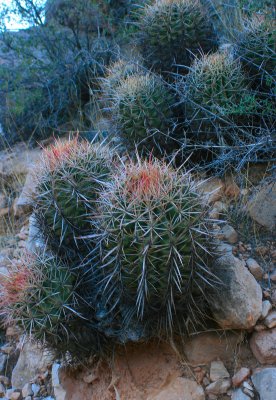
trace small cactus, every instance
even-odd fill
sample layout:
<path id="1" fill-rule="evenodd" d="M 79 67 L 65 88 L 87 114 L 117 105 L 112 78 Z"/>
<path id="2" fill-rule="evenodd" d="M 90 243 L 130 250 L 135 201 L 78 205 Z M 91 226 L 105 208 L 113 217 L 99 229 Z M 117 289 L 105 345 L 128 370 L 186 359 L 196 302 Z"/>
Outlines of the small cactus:
<path id="1" fill-rule="evenodd" d="M 273 86 L 275 89 L 276 73 L 276 34 L 275 23 L 266 21 L 253 20 L 253 21 L 248 22 L 243 31 L 237 35 L 234 48 L 236 57 L 239 58 L 246 71 L 254 82 L 257 88 L 265 88 Z"/>
<path id="2" fill-rule="evenodd" d="M 151 74 L 143 75 L 140 74 L 127 77 L 117 88 L 113 102 L 113 110 L 115 119 L 117 126 L 118 134 L 129 151 L 141 151 L 152 152 L 155 154 L 164 154 L 166 150 L 173 145 L 171 135 L 171 131 L 176 124 L 176 120 L 174 116 L 174 105 L 175 101 L 174 97 L 166 85 L 159 76 Z"/>
<path id="3" fill-rule="evenodd" d="M 139 161 L 138 165 L 133 162 L 125 166 L 121 175 L 116 177 L 113 187 L 102 197 L 102 238 L 101 245 L 103 249 L 102 271 L 103 275 L 100 292 L 102 296 L 111 299 L 111 308 L 116 303 L 123 311 L 125 306 L 135 322 L 135 317 L 154 335 L 158 334 L 156 330 L 167 333 L 172 330 L 176 319 L 193 320 L 197 306 L 193 298 L 199 294 L 204 297 L 204 287 L 214 278 L 207 265 L 208 259 L 207 248 L 211 246 L 204 208 L 201 203 L 196 187 L 189 174 L 176 171 L 159 161 Z M 128 330 L 130 326 L 124 326 L 125 319 L 120 330 Z"/>
<path id="4" fill-rule="evenodd" d="M 77 249 L 83 242 L 77 238 L 92 232 L 91 217 L 95 212 L 100 191 L 103 189 L 110 177 L 111 165 L 111 159 L 107 149 L 102 146 L 98 146 L 85 142 L 80 143 L 76 138 L 67 142 L 59 142 L 44 151 L 44 159 L 41 167 L 38 172 L 37 177 L 38 184 L 34 201 L 34 214 L 39 228 L 42 233 L 47 244 L 52 250 L 66 252 L 71 252 Z"/>
<path id="5" fill-rule="evenodd" d="M 175 65 L 180 65 L 189 66 L 195 55 L 202 51 L 207 52 L 213 49 L 216 44 L 212 27 L 210 23 L 204 14 L 201 6 L 198 0 L 160 0 L 146 6 L 140 20 L 140 39 L 142 51 L 146 62 L 151 67 L 160 72 L 167 72 L 172 70 Z"/>

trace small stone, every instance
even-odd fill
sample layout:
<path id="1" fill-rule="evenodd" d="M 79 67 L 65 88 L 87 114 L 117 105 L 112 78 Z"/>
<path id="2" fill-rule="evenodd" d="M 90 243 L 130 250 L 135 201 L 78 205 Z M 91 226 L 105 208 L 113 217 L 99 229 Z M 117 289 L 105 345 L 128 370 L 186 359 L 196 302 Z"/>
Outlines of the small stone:
<path id="1" fill-rule="evenodd" d="M 230 379 L 221 379 L 214 382 L 212 383 L 206 387 L 206 393 L 209 394 L 217 394 L 215 395 L 223 394 L 227 392 L 231 386 L 231 382 Z"/>
<path id="2" fill-rule="evenodd" d="M 12 393 L 10 399 L 11 400 L 21 400 L 22 398 L 21 392 L 16 391 Z"/>
<path id="3" fill-rule="evenodd" d="M 206 377 L 205 376 L 202 382 L 204 386 L 208 386 L 210 384 L 210 380 Z"/>
<path id="4" fill-rule="evenodd" d="M 271 329 L 272 328 L 276 327 L 276 310 L 274 310 L 270 312 L 264 320 L 265 321 L 263 321 L 266 326 Z"/>
<path id="5" fill-rule="evenodd" d="M 238 234 L 233 227 L 229 225 L 225 225 L 220 231 L 219 233 L 219 237 L 223 240 L 226 240 L 228 243 L 233 244 L 237 242 L 238 240 Z"/>
<path id="6" fill-rule="evenodd" d="M 260 224 L 266 227 L 272 231 L 275 228 L 276 224 L 276 183 L 274 182 L 268 184 L 264 184 L 263 186 L 259 187 L 248 204 L 247 208 L 251 217 Z"/>
<path id="7" fill-rule="evenodd" d="M 231 395 L 231 400 L 249 400 L 249 397 L 241 390 L 243 389 L 236 389 L 238 390 L 234 390 L 232 396 Z"/>
<path id="8" fill-rule="evenodd" d="M 7 377 L 3 375 L 0 375 L 0 382 L 4 384 L 5 386 L 9 386 L 10 382 L 10 379 Z"/>
<path id="9" fill-rule="evenodd" d="M 262 302 L 262 313 L 260 319 L 265 319 L 267 316 L 272 307 L 272 303 L 271 305 L 270 301 L 266 300 Z"/>
<path id="10" fill-rule="evenodd" d="M 15 391 L 15 389 L 7 389 L 6 392 L 5 397 L 6 395 L 6 398 L 10 400 L 11 399 L 13 398 L 11 397 L 12 395 Z"/>
<path id="11" fill-rule="evenodd" d="M 269 276 L 271 281 L 275 283 L 276 281 L 276 268 L 271 274 L 270 272 L 270 276 Z"/>
<path id="12" fill-rule="evenodd" d="M 234 180 L 233 177 L 229 176 L 228 175 L 225 179 L 225 195 L 228 197 L 235 199 L 240 195 L 240 189 Z"/>
<path id="13" fill-rule="evenodd" d="M 249 368 L 242 367 L 232 378 L 232 382 L 234 387 L 236 387 L 240 386 L 242 382 L 246 380 L 250 375 L 251 372 Z"/>
<path id="14" fill-rule="evenodd" d="M 252 274 L 257 280 L 261 280 L 263 277 L 263 270 L 261 266 L 257 263 L 257 261 L 252 258 L 248 258 L 246 262 L 248 268 Z"/>
<path id="15" fill-rule="evenodd" d="M 210 370 L 210 378 L 212 382 L 214 382 L 220 379 L 227 378 L 231 377 L 230 376 L 228 372 L 223 363 L 224 362 L 218 361 L 214 361 L 211 363 Z"/>
<path id="16" fill-rule="evenodd" d="M 233 248 L 230 244 L 222 242 L 220 242 L 218 246 L 217 245 L 216 249 L 220 256 L 227 254 L 228 252 L 228 254 L 232 254 L 233 250 Z"/>
<path id="17" fill-rule="evenodd" d="M 260 332 L 265 330 L 268 328 L 263 324 L 256 324 L 254 328 L 254 329 L 256 332 Z"/>
<path id="18" fill-rule="evenodd" d="M 198 190 L 202 193 L 205 200 L 208 204 L 211 204 L 221 200 L 223 193 L 224 188 L 224 184 L 221 179 L 217 178 L 213 178 L 207 179 L 203 181 L 198 184 Z"/>
<path id="19" fill-rule="evenodd" d="M 36 384 L 32 384 L 32 391 L 34 396 L 36 396 L 40 391 L 40 385 Z"/>
<path id="20" fill-rule="evenodd" d="M 251 378 L 254 385 L 259 395 L 259 399 L 262 400 L 275 400 L 276 386 L 276 368 L 265 368 L 261 370 L 254 373 Z"/>
<path id="21" fill-rule="evenodd" d="M 22 393 L 23 397 L 31 396 L 33 395 L 32 384 L 28 383 L 24 385 L 22 389 Z"/>
<path id="22" fill-rule="evenodd" d="M 242 389 L 244 394 L 245 394 L 249 397 L 254 399 L 254 392 L 251 390 L 247 388 L 244 388 Z"/>
<path id="23" fill-rule="evenodd" d="M 98 375 L 97 375 L 93 373 L 92 373 L 88 375 L 84 377 L 83 376 L 83 381 L 86 383 L 90 384 L 97 380 L 99 378 Z"/>
<path id="24" fill-rule="evenodd" d="M 276 345 L 275 347 L 276 339 L 276 328 L 273 329 L 259 332 L 254 332 L 250 340 L 250 346 L 252 351 L 254 355 L 261 364 L 272 364 L 276 363 Z"/>

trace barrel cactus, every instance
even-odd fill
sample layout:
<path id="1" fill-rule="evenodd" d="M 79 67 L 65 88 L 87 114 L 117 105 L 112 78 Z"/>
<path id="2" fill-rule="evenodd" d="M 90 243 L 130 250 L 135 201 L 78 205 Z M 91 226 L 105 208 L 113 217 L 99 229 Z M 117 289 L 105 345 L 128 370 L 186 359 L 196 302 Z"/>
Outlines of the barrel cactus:
<path id="1" fill-rule="evenodd" d="M 100 292 L 102 297 L 110 300 L 112 309 L 117 304 L 123 314 L 121 331 L 129 329 L 130 320 L 138 327 L 140 322 L 142 327 L 141 332 L 153 335 L 172 332 L 175 321 L 185 319 L 186 328 L 201 309 L 195 299 L 198 295 L 204 299 L 204 288 L 215 279 L 208 267 L 208 249 L 212 248 L 205 211 L 194 183 L 188 173 L 177 171 L 159 161 L 139 161 L 138 165 L 131 162 L 124 167 L 122 173 L 117 176 L 113 186 L 103 197 L 101 225 L 102 235 L 100 242 L 103 256 L 101 269 L 103 275 Z"/>
<path id="2" fill-rule="evenodd" d="M 248 22 L 243 31 L 237 35 L 235 45 L 235 54 L 241 61 L 247 73 L 249 73 L 256 86 L 259 88 L 265 88 L 273 86 L 275 89 L 276 73 L 276 34 L 275 23 L 266 21 L 253 20 L 253 21 Z"/>
<path id="3" fill-rule="evenodd" d="M 43 162 L 37 174 L 37 184 L 36 195 L 34 201 L 34 213 L 37 224 L 47 244 L 52 250 L 64 253 L 79 249 L 83 242 L 77 238 L 92 232 L 91 217 L 95 212 L 100 191 L 103 189 L 110 177 L 111 163 L 110 154 L 106 148 L 102 146 L 98 146 L 85 142 L 81 143 L 76 139 L 65 142 L 58 141 L 55 145 L 44 151 Z"/>
<path id="4" fill-rule="evenodd" d="M 118 87 L 114 97 L 113 110 L 119 136 L 128 150 L 133 151 L 137 150 L 140 151 L 152 152 L 155 154 L 162 154 L 174 144 L 171 137 L 171 131 L 176 122 L 174 115 L 174 107 L 175 101 L 174 97 L 166 85 L 159 76 L 152 74 L 143 75 L 139 74 L 127 77 Z"/>
<path id="5" fill-rule="evenodd" d="M 185 79 L 181 79 L 178 83 L 178 89 L 181 94 L 182 100 L 186 106 L 186 117 L 189 122 L 192 135 L 197 141 L 198 138 L 212 140 L 219 144 L 221 139 L 217 135 L 219 130 L 223 127 L 227 128 L 235 123 L 241 126 L 249 115 L 255 112 L 257 105 L 254 95 L 250 92 L 246 78 L 239 62 L 234 60 L 226 53 L 216 53 L 211 55 L 205 56 L 195 61 Z"/>
<path id="6" fill-rule="evenodd" d="M 159 71 L 167 72 L 172 70 L 173 66 L 178 65 L 189 66 L 195 54 L 212 50 L 216 44 L 216 42 L 211 24 L 206 17 L 198 0 L 160 0 L 146 6 L 142 14 L 139 22 L 140 30 L 140 41 L 142 50 L 145 60 L 149 66 Z"/>

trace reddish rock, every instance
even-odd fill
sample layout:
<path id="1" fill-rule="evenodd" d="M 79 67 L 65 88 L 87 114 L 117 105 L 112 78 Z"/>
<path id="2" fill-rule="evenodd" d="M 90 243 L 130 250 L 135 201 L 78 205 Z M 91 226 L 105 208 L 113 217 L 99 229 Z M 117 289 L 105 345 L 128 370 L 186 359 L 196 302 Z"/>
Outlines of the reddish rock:
<path id="1" fill-rule="evenodd" d="M 246 380 L 249 376 L 250 376 L 251 372 L 249 368 L 242 367 L 232 378 L 232 382 L 234 387 L 236 387 L 240 386 L 242 382 Z"/>
<path id="2" fill-rule="evenodd" d="M 276 363 L 276 328 L 273 329 L 254 333 L 253 334 L 250 341 L 250 346 L 252 351 L 254 355 L 260 363 L 265 364 L 272 364 Z"/>
<path id="3" fill-rule="evenodd" d="M 257 261 L 251 258 L 249 258 L 246 262 L 247 266 L 249 270 L 252 274 L 257 280 L 261 280 L 263 276 L 263 272 L 264 273 L 262 268 L 257 262 Z"/>

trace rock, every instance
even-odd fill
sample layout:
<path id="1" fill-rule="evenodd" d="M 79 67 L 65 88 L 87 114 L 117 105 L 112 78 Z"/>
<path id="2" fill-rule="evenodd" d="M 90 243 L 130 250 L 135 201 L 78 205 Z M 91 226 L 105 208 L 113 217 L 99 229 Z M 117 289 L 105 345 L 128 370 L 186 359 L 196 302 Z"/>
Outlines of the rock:
<path id="1" fill-rule="evenodd" d="M 54 392 L 55 398 L 57 400 L 65 400 L 66 393 L 62 386 L 60 382 L 59 373 L 60 368 L 60 364 L 56 363 L 54 363 L 52 367 L 52 384 Z"/>
<path id="2" fill-rule="evenodd" d="M 22 393 L 23 397 L 32 396 L 33 396 L 32 384 L 31 383 L 27 383 L 23 386 L 22 391 Z"/>
<path id="3" fill-rule="evenodd" d="M 231 386 L 231 380 L 229 379 L 221 379 L 212 383 L 205 388 L 207 394 L 213 394 L 217 395 L 227 393 L 228 390 Z"/>
<path id="4" fill-rule="evenodd" d="M 14 214 L 16 217 L 20 217 L 24 215 L 28 215 L 31 212 L 33 203 L 32 201 L 32 197 L 35 191 L 36 183 L 36 181 L 34 177 L 32 172 L 29 172 L 26 178 L 23 188 L 19 197 L 14 203 L 13 208 Z"/>
<path id="5" fill-rule="evenodd" d="M 275 400 L 276 386 L 276 368 L 266 368 L 261 370 L 254 373 L 251 378 L 256 390 L 259 394 L 259 400 Z"/>
<path id="6" fill-rule="evenodd" d="M 150 397 L 146 400 L 200 400 L 204 400 L 205 398 L 204 392 L 201 386 L 196 383 L 196 382 L 186 378 L 178 377 L 170 383 L 160 392 L 156 395 Z"/>
<path id="7" fill-rule="evenodd" d="M 222 227 L 219 233 L 219 237 L 223 240 L 226 240 L 228 243 L 233 244 L 237 242 L 238 240 L 238 235 L 234 228 L 233 227 L 229 225 L 224 225 L 226 226 Z"/>
<path id="8" fill-rule="evenodd" d="M 271 305 L 270 301 L 266 300 L 262 302 L 262 310 L 261 319 L 265 319 L 272 307 L 272 303 Z"/>
<path id="9" fill-rule="evenodd" d="M 215 202 L 212 210 L 210 211 L 209 216 L 210 218 L 215 219 L 219 219 L 220 215 L 221 214 L 226 212 L 227 210 L 227 205 L 224 203 L 220 201 L 216 201 L 218 202 Z"/>
<path id="10" fill-rule="evenodd" d="M 237 389 L 233 391 L 231 398 L 231 400 L 248 400 L 250 399 L 247 395 L 243 393 L 242 389 Z"/>
<path id="11" fill-rule="evenodd" d="M 6 391 L 6 390 L 3 384 L 1 382 L 0 385 L 0 396 L 1 398 L 5 396 L 4 395 Z"/>
<path id="12" fill-rule="evenodd" d="M 5 395 L 7 399 L 12 400 L 15 398 L 13 397 L 16 396 L 15 397 L 19 395 L 17 394 L 22 395 L 18 392 L 17 393 L 16 391 L 16 390 L 12 388 L 13 389 L 8 389 L 7 388 L 6 393 Z M 14 396 L 12 395 L 15 393 L 16 393 Z"/>
<path id="13" fill-rule="evenodd" d="M 32 400 L 32 397 L 30 396 L 28 396 L 24 399 L 27 400 Z"/>
<path id="14" fill-rule="evenodd" d="M 29 235 L 27 245 L 26 247 L 29 252 L 31 252 L 35 253 L 45 249 L 45 243 L 41 236 L 41 233 L 36 223 L 36 221 L 34 215 L 31 215 L 29 219 Z"/>
<path id="15" fill-rule="evenodd" d="M 254 332 L 250 340 L 250 346 L 252 351 L 254 355 L 260 363 L 265 364 L 272 364 L 276 363 L 276 345 L 275 347 L 276 339 L 276 328 L 273 329 L 259 332 Z"/>
<path id="16" fill-rule="evenodd" d="M 16 391 L 12 393 L 10 399 L 11 400 L 21 400 L 22 398 L 22 394 L 20 392 Z"/>
<path id="17" fill-rule="evenodd" d="M 52 357 L 45 351 L 36 345 L 29 342 L 26 342 L 21 351 L 16 365 L 14 369 L 13 369 L 11 381 L 13 387 L 20 389 L 22 389 L 26 382 L 30 382 L 42 369 L 47 368 L 48 365 L 52 363 Z"/>
<path id="18" fill-rule="evenodd" d="M 4 384 L 5 386 L 9 386 L 10 382 L 10 379 L 7 377 L 3 375 L 0 375 L 0 382 Z"/>
<path id="19" fill-rule="evenodd" d="M 263 277 L 263 270 L 261 266 L 255 260 L 251 258 L 248 258 L 246 262 L 248 268 L 251 273 L 257 280 L 261 280 Z"/>
<path id="20" fill-rule="evenodd" d="M 229 176 L 228 175 L 225 179 L 225 190 L 224 192 L 226 196 L 231 198 L 236 199 L 240 194 L 240 189 L 234 180 L 233 177 Z"/>
<path id="21" fill-rule="evenodd" d="M 217 178 L 214 177 L 203 181 L 198 184 L 198 190 L 202 193 L 206 203 L 211 204 L 221 200 L 223 193 L 224 188 L 224 184 L 221 179 Z"/>
<path id="22" fill-rule="evenodd" d="M 247 269 L 242 261 L 230 254 L 226 254 L 218 259 L 215 263 L 212 272 L 221 280 L 222 284 L 216 288 L 209 289 L 209 302 L 211 310 L 216 320 L 223 329 L 248 329 L 254 327 L 262 312 L 262 290 L 260 286 L 252 275 Z"/>
<path id="23" fill-rule="evenodd" d="M 0 374 L 4 373 L 5 372 L 5 368 L 7 359 L 7 355 L 2 353 L 0 353 Z"/>
<path id="24" fill-rule="evenodd" d="M 40 385 L 36 384 L 32 384 L 31 386 L 32 390 L 34 396 L 38 395 L 38 394 L 40 391 Z"/>
<path id="25" fill-rule="evenodd" d="M 210 370 L 210 378 L 212 382 L 225 378 L 229 378 L 230 376 L 228 372 L 223 363 L 224 362 L 218 361 L 214 361 L 211 363 Z"/>
<path id="26" fill-rule="evenodd" d="M 271 281 L 275 283 L 276 281 L 276 269 L 274 269 L 274 271 L 270 273 L 269 277 Z"/>
<path id="27" fill-rule="evenodd" d="M 252 199 L 249 202 L 247 206 L 248 211 L 252 219 L 253 219 L 261 225 L 271 230 L 273 230 L 276 226 L 276 182 L 271 182 L 273 183 L 263 185 L 254 195 Z"/>
<path id="28" fill-rule="evenodd" d="M 216 250 L 220 257 L 228 253 L 232 256 L 233 248 L 230 244 L 222 242 L 218 242 L 220 243 L 216 246 Z"/>
<path id="29" fill-rule="evenodd" d="M 237 347 L 243 340 L 243 335 L 225 332 L 226 333 L 222 336 L 214 332 L 208 333 L 202 333 L 188 339 L 184 344 L 184 350 L 185 356 L 190 365 L 196 365 L 207 364 L 213 361 L 218 359 L 222 359 L 226 361 L 232 360 L 234 351 Z"/>
<path id="30" fill-rule="evenodd" d="M 276 310 L 274 310 L 270 312 L 269 313 L 266 318 L 265 318 L 263 322 L 264 322 L 264 323 L 268 328 L 272 328 L 276 327 Z"/>
<path id="31" fill-rule="evenodd" d="M 243 381 L 244 381 L 250 376 L 251 372 L 249 368 L 242 367 L 232 378 L 232 383 L 234 387 L 237 387 L 241 385 Z"/>

